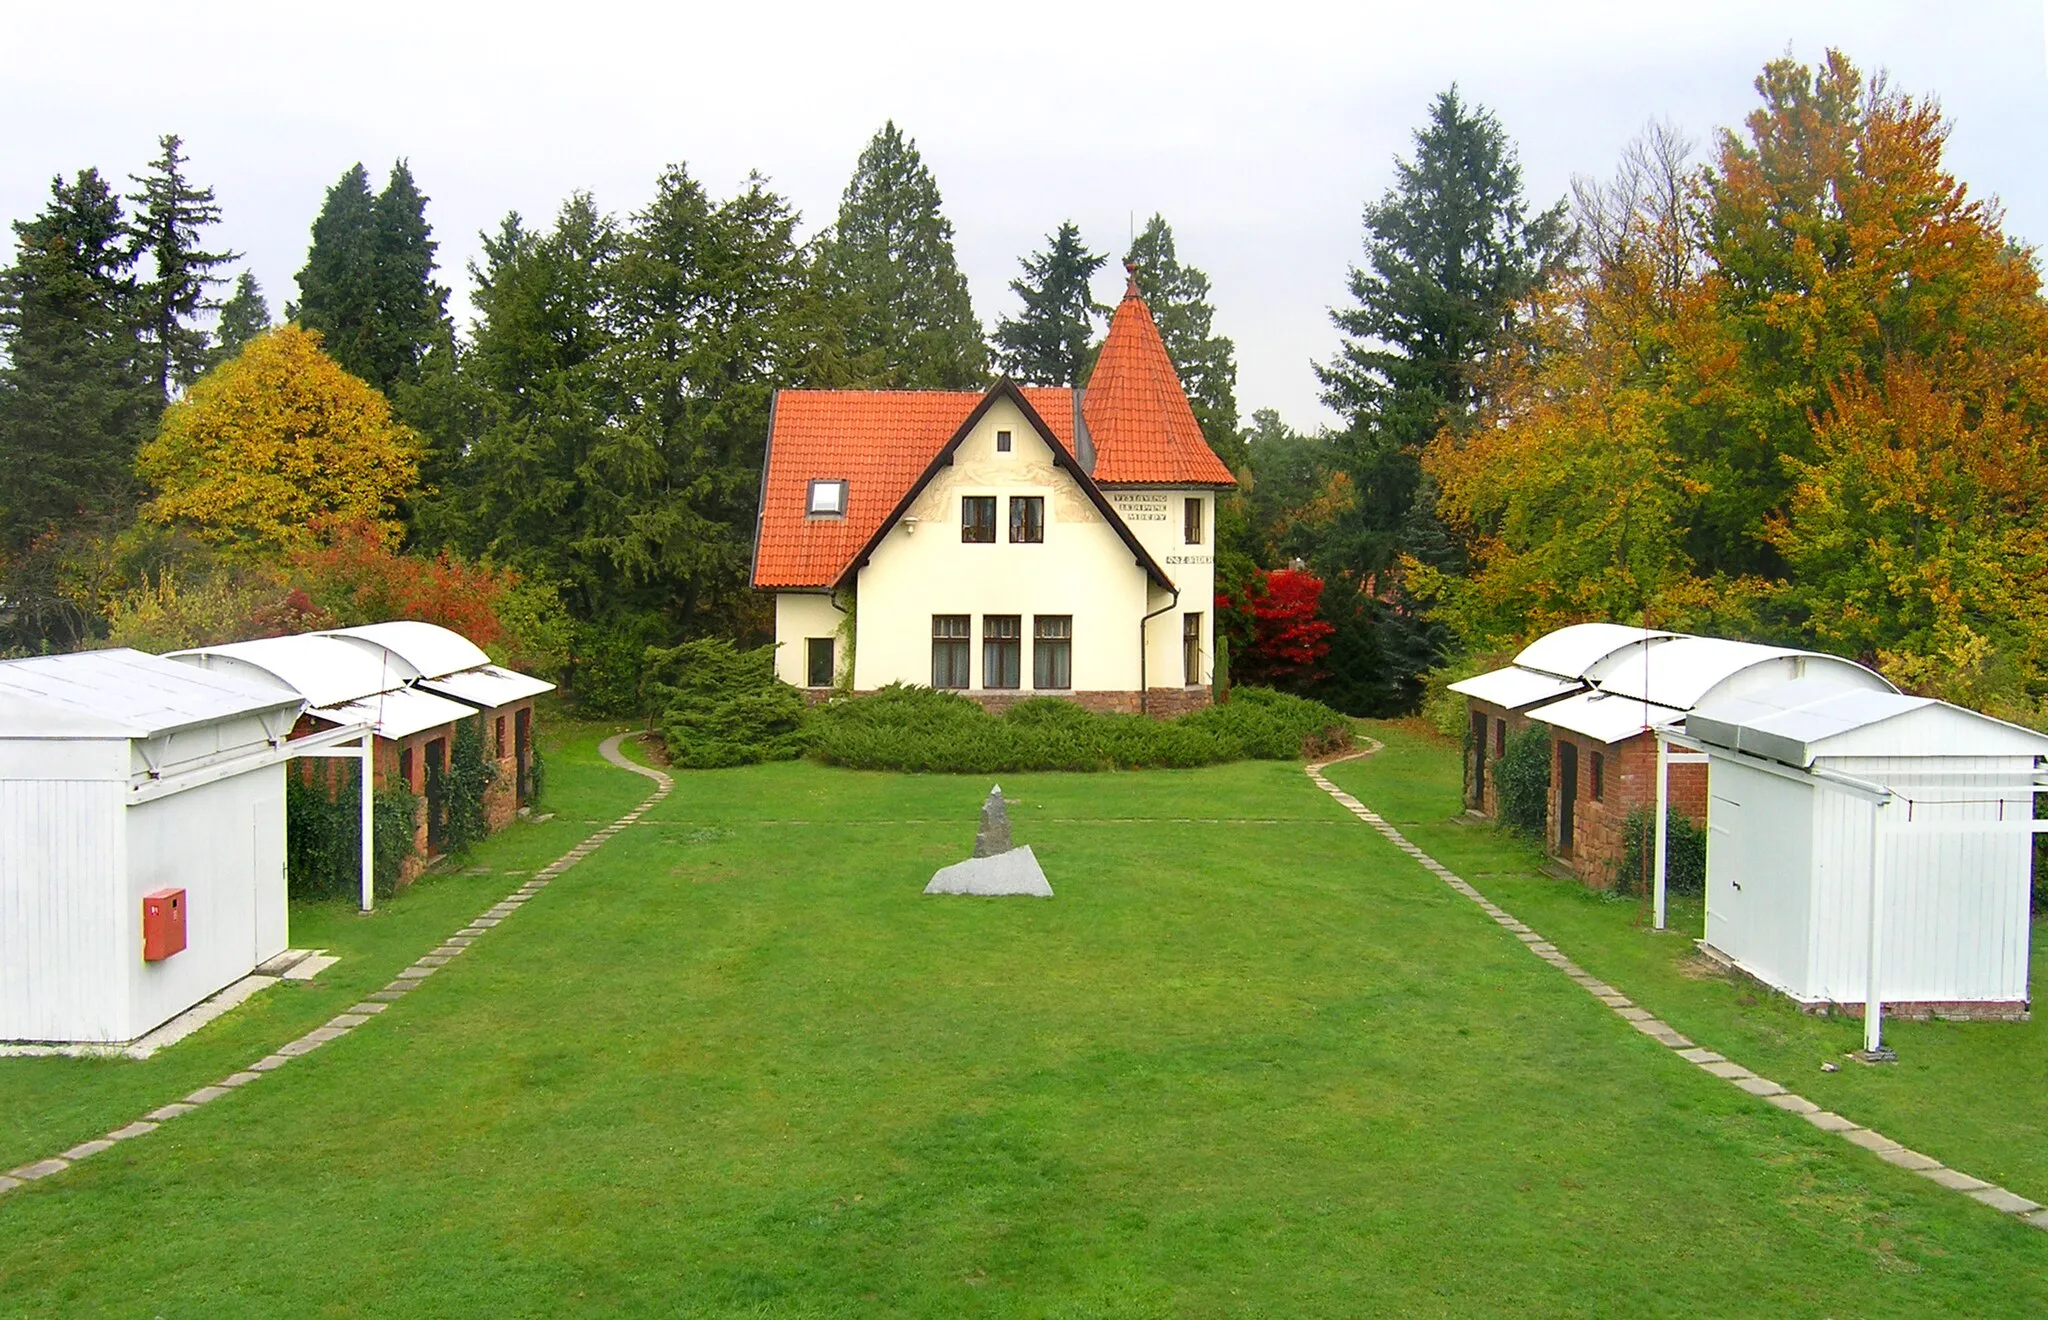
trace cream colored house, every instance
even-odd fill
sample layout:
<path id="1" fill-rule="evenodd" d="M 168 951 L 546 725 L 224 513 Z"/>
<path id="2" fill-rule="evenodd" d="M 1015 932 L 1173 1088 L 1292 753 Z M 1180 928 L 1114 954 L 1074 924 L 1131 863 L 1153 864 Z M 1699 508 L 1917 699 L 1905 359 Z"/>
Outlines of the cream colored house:
<path id="1" fill-rule="evenodd" d="M 776 595 L 777 675 L 803 689 L 869 691 L 896 682 L 957 690 L 995 707 L 1028 695 L 1057 694 L 1096 709 L 1172 713 L 1207 702 L 1214 648 L 1215 498 L 1236 481 L 1204 440 L 1133 278 L 1086 389 L 1022 387 L 1004 379 L 987 391 L 782 391 L 774 401 L 752 580 Z"/>

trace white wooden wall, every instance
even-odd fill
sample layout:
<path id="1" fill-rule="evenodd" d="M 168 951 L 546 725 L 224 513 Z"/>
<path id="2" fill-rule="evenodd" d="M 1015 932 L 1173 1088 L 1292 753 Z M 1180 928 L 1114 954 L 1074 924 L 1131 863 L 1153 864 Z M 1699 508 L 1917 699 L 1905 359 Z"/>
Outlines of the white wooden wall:
<path id="1" fill-rule="evenodd" d="M 1886 845 L 1880 964 L 1883 998 L 1900 1001 L 2015 1001 L 2027 999 L 2031 839 L 2021 834 L 1933 834 L 1916 837 L 1892 835 Z M 1871 806 L 1842 793 L 1817 793 L 1813 975 L 1800 997 L 1860 1003 L 1866 993 Z M 1888 785 L 1914 801 L 1915 820 L 2030 820 L 2032 805 L 2028 796 L 1952 782 L 1930 783 L 1918 778 L 1930 772 L 1983 774 L 1986 786 L 2022 781 L 2032 773 L 2031 757 L 1863 757 L 1826 760 L 1828 768 Z M 1893 824 L 1904 823 L 1904 802 L 1885 808 Z"/>
<path id="2" fill-rule="evenodd" d="M 1706 942 L 1770 985 L 1800 997 L 1809 977 L 1813 917 L 1809 876 L 1814 844 L 1813 790 L 1805 785 L 1728 761 L 1716 760 L 1710 766 L 1709 787 Z"/>
<path id="3" fill-rule="evenodd" d="M 0 1040 L 116 1040 L 126 1020 L 126 966 L 106 933 L 121 900 L 124 870 L 122 823 L 127 741 L 0 741 Z M 25 777 L 20 772 L 31 763 L 45 772 L 42 778 Z"/>

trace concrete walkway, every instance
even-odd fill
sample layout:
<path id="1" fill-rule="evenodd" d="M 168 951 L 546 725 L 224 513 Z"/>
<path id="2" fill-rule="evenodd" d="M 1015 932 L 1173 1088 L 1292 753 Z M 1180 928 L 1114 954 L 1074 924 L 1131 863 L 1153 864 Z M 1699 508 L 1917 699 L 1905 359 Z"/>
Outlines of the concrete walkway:
<path id="1" fill-rule="evenodd" d="M 1950 1168 L 1875 1131 L 1829 1111 L 1684 1036 L 1576 964 L 1558 948 L 1411 842 L 1395 827 L 1327 779 L 1322 772 L 1329 764 L 1377 753 L 1384 745 L 1368 738 L 1369 747 L 1305 767 L 1312 782 L 1458 894 L 1473 902 L 1532 953 L 1595 997 L 1636 1030 L 1675 1053 L 1679 1058 L 1774 1106 L 1797 1115 L 1824 1132 L 1832 1133 L 1890 1163 L 1913 1172 L 2039 1229 L 2048 1230 L 2048 1209 L 2008 1190 Z"/>
<path id="2" fill-rule="evenodd" d="M 162 1124 L 225 1097 L 377 1018 L 500 924 L 556 878 L 638 820 L 670 794 L 674 784 L 669 775 L 627 760 L 619 749 L 626 733 L 605 740 L 598 749 L 606 761 L 654 781 L 654 790 L 627 814 L 598 830 L 399 973 L 393 981 L 335 1017 L 247 1066 L 106 1134 L 52 1156 L 0 1174 L 0 1195 L 61 1173 L 76 1162 L 113 1148 L 116 1144 L 152 1133 Z"/>

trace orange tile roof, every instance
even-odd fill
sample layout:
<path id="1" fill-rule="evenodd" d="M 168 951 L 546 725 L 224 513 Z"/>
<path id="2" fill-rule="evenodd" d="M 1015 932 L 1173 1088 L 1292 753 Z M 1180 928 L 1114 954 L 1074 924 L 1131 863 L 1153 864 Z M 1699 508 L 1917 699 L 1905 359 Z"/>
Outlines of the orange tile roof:
<path id="1" fill-rule="evenodd" d="M 1100 485 L 1134 484 L 1235 486 L 1235 477 L 1205 441 L 1147 305 L 1139 294 L 1134 269 L 1125 294 L 1116 312 L 1084 394 L 1083 413 L 1095 451 L 1093 478 Z"/>
<path id="2" fill-rule="evenodd" d="M 984 397 L 981 391 L 784 391 L 776 396 L 758 524 L 753 583 L 760 588 L 830 588 Z M 1026 386 L 1021 392 L 1071 454 L 1073 442 L 1072 390 Z M 808 518 L 809 483 L 814 479 L 847 481 L 847 512 L 844 518 Z"/>

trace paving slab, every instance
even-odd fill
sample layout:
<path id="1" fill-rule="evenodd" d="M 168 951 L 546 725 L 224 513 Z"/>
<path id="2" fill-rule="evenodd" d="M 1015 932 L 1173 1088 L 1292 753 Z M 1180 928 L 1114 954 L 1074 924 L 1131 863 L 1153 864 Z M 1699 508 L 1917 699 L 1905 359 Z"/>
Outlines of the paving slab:
<path id="1" fill-rule="evenodd" d="M 344 1013 L 329 1020 L 324 1027 L 342 1031 L 346 1031 L 362 1025 L 372 1020 L 368 1014 Z"/>
<path id="2" fill-rule="evenodd" d="M 5 1175 L 0 1175 L 0 1195 L 24 1185 L 21 1180 Z"/>
<path id="3" fill-rule="evenodd" d="M 2024 1216 L 2024 1222 L 2036 1228 L 2048 1230 L 2048 1209 Z M 6 1187 L 0 1187 L 0 1191 L 5 1191 Z"/>
<path id="4" fill-rule="evenodd" d="M 447 964 L 452 961 L 454 954 L 429 953 L 417 959 L 414 965 L 418 967 L 436 968 Z"/>
<path id="5" fill-rule="evenodd" d="M 1830 1111 L 1816 1109 L 1815 1111 L 1803 1113 L 1799 1116 L 1823 1131 L 1842 1133 L 1858 1130 L 1858 1125 L 1846 1118 Z"/>
<path id="6" fill-rule="evenodd" d="M 1625 1007 L 1617 1006 L 1617 1012 L 1619 1016 L 1630 1021 L 1641 1022 L 1652 1020 L 1654 1015 L 1639 1007 L 1631 1005 Z"/>
<path id="7" fill-rule="evenodd" d="M 1724 1061 L 1700 1065 L 1703 1069 L 1711 1074 L 1731 1081 L 1754 1076 L 1751 1071 L 1731 1061 Z"/>
<path id="8" fill-rule="evenodd" d="M 229 1075 L 221 1080 L 217 1085 L 227 1088 L 237 1088 L 259 1079 L 263 1075 L 259 1072 L 248 1070 L 241 1070 Z"/>
<path id="9" fill-rule="evenodd" d="M 1752 1095 L 1763 1097 L 1768 1097 L 1783 1093 L 1785 1089 L 1782 1085 L 1772 1080 L 1756 1076 L 1731 1079 L 1737 1087 Z"/>
<path id="10" fill-rule="evenodd" d="M 394 982 L 379 990 L 369 994 L 366 998 L 371 1001 L 380 1001 L 386 1006 L 404 996 L 413 986 L 414 982 Z"/>
<path id="11" fill-rule="evenodd" d="M 61 1158 L 50 1158 L 22 1166 L 11 1171 L 11 1176 L 22 1181 L 33 1181 L 61 1172 L 69 1166 L 69 1162 Z"/>
<path id="12" fill-rule="evenodd" d="M 305 1036 L 278 1047 L 277 1054 L 288 1058 L 302 1056 L 319 1048 L 325 1041 L 311 1040 Z"/>
<path id="13" fill-rule="evenodd" d="M 196 1106 L 208 1103 L 231 1093 L 230 1088 L 222 1085 L 212 1085 L 199 1088 L 184 1098 L 184 1103 Z"/>
<path id="14" fill-rule="evenodd" d="M 118 1141 L 127 1140 L 146 1135 L 157 1130 L 158 1124 L 149 1121 L 139 1120 L 107 1134 L 109 1138 Z"/>
<path id="15" fill-rule="evenodd" d="M 1988 1186 L 1984 1188 L 1969 1191 L 1965 1194 L 1985 1205 L 2005 1213 L 2016 1214 L 2029 1214 L 2043 1209 L 2039 1204 L 1997 1186 Z"/>
<path id="16" fill-rule="evenodd" d="M 366 1001 L 351 1006 L 344 1012 L 348 1015 L 373 1015 L 385 1011 L 389 1006 L 388 1002 L 374 1001 Z"/>
<path id="17" fill-rule="evenodd" d="M 145 1114 L 146 1119 L 157 1122 L 167 1121 L 193 1111 L 199 1106 L 182 1102 L 174 1102 L 160 1107 Z"/>
<path id="18" fill-rule="evenodd" d="M 1705 1064 L 1726 1061 L 1723 1056 L 1709 1049 L 1695 1046 L 1691 1048 L 1680 1051 L 1678 1056 L 1689 1062 L 1700 1064 Z"/>
<path id="19" fill-rule="evenodd" d="M 393 981 L 422 980 L 434 973 L 438 969 L 430 966 L 425 967 L 414 965 L 402 969 L 396 975 Z"/>
<path id="20" fill-rule="evenodd" d="M 1902 1149 L 1901 1144 L 1878 1132 L 1865 1128 L 1843 1132 L 1844 1139 L 1863 1148 L 1879 1152 Z"/>
<path id="21" fill-rule="evenodd" d="M 1765 1097 L 1772 1104 L 1786 1111 L 1802 1115 L 1818 1112 L 1819 1106 L 1796 1093 L 1781 1092 Z"/>
<path id="22" fill-rule="evenodd" d="M 290 1061 L 290 1057 L 281 1051 L 266 1056 L 250 1064 L 249 1069 L 256 1072 L 268 1072 L 282 1066 Z"/>
<path id="23" fill-rule="evenodd" d="M 1941 1166 L 1940 1162 L 1924 1154 L 1900 1146 L 1897 1150 L 1880 1150 L 1875 1152 L 1879 1158 L 1887 1162 L 1912 1171 L 1924 1172 Z"/>
<path id="24" fill-rule="evenodd" d="M 63 1160 L 73 1162 L 89 1157 L 113 1148 L 116 1143 L 104 1138 L 84 1142 L 65 1151 L 58 1158 Z"/>
<path id="25" fill-rule="evenodd" d="M 1595 995 L 1602 1003 L 1617 1009 L 1624 1009 L 1632 1006 L 1634 1002 L 1619 993 L 1605 993 Z"/>

